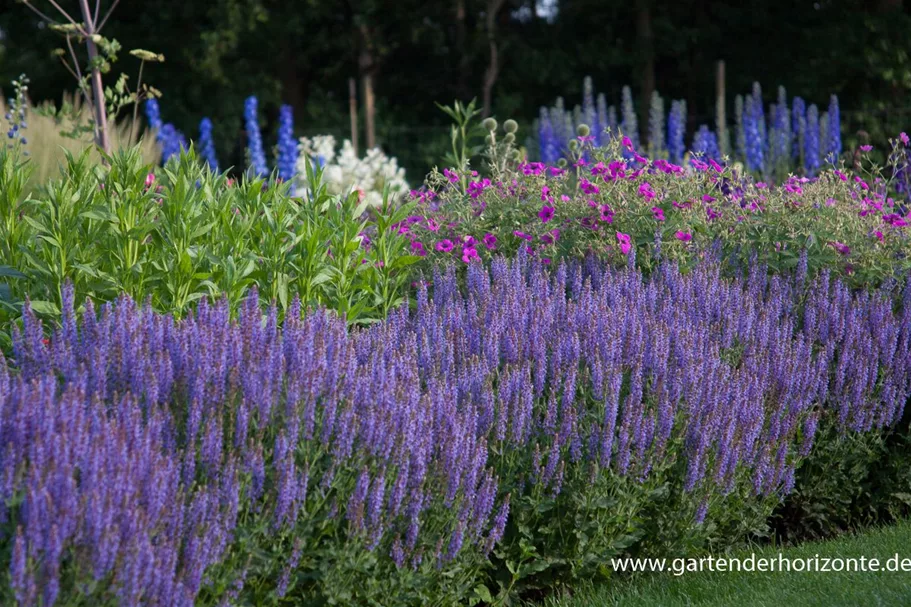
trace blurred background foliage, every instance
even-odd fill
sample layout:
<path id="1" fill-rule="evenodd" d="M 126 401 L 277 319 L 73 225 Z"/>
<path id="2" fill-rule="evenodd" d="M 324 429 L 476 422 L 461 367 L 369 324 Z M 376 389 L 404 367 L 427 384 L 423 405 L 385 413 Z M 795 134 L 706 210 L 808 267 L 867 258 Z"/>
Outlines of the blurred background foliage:
<path id="1" fill-rule="evenodd" d="M 521 141 L 540 108 L 562 95 L 570 106 L 581 102 L 583 76 L 593 76 L 595 89 L 617 104 L 622 85 L 630 84 L 643 119 L 653 88 L 667 98 L 687 99 L 691 133 L 699 123 L 713 121 L 716 60 L 727 62 L 728 115 L 732 115 L 734 94 L 748 92 L 753 81 L 759 81 L 770 95 L 778 84 L 807 99 L 827 99 L 831 92 L 840 96 L 845 147 L 858 143 L 858 130 L 880 145 L 911 123 L 911 0 L 758 0 L 748 3 L 696 0 L 659 1 L 571 0 L 337 0 L 333 2 L 261 0 L 123 1 L 105 31 L 126 45 L 163 53 L 168 61 L 147 71 L 147 80 L 162 91 L 162 117 L 193 138 L 203 115 L 213 119 L 215 140 L 224 166 L 243 164 L 243 100 L 250 94 L 258 95 L 266 140 L 274 141 L 280 103 L 289 103 L 295 110 L 298 135 L 332 134 L 340 140 L 350 136 L 348 117 L 348 79 L 371 73 L 376 91 L 376 142 L 407 169 L 411 181 L 417 182 L 448 148 L 447 118 L 434 104 L 482 97 L 494 39 L 499 65 L 491 91 L 492 115 L 519 120 Z M 22 72 L 29 74 L 32 101 L 59 100 L 74 87 L 72 79 L 50 53 L 61 41 L 17 0 L 0 0 L 0 82 L 7 83 Z M 124 54 L 114 68 L 135 75 L 139 60 Z"/>

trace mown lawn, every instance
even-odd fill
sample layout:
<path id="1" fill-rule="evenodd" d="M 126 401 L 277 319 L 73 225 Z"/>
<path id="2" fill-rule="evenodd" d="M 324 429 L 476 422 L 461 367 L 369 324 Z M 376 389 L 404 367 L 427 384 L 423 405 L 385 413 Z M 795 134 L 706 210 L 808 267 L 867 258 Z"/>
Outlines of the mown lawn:
<path id="1" fill-rule="evenodd" d="M 755 556 L 778 559 L 779 551 L 785 558 L 840 558 L 844 559 L 877 558 L 881 568 L 885 568 L 888 560 L 898 554 L 898 571 L 855 571 L 853 562 L 851 572 L 719 572 L 686 573 L 677 577 L 671 573 L 641 575 L 636 579 L 610 586 L 605 585 L 583 590 L 573 597 L 545 602 L 545 607 L 601 607 L 613 605 L 631 607 L 718 606 L 748 605 L 752 607 L 875 606 L 911 605 L 911 572 L 907 566 L 901 571 L 901 559 L 908 559 L 905 564 L 911 563 L 911 521 L 826 542 L 815 542 L 781 550 L 774 547 L 761 548 Z M 749 557 L 750 551 L 736 554 L 740 558 Z"/>

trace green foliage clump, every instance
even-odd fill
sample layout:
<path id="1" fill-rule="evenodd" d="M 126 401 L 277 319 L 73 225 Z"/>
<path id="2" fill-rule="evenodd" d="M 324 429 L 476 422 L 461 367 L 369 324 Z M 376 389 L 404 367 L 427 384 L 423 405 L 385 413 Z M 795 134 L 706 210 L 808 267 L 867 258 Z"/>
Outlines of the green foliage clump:
<path id="1" fill-rule="evenodd" d="M 0 327 L 18 318 L 27 297 L 36 313 L 58 318 L 65 281 L 73 282 L 77 300 L 110 301 L 125 293 L 137 301 L 150 300 L 153 309 L 182 317 L 202 298 L 228 297 L 233 311 L 253 286 L 265 300 L 278 302 L 282 313 L 298 294 L 304 306 L 325 306 L 345 316 L 350 323 L 368 323 L 384 318 L 390 310 L 406 301 L 410 278 L 409 266 L 419 258 L 407 254 L 407 241 L 392 226 L 407 216 L 409 206 L 394 207 L 387 198 L 381 208 L 367 211 L 355 192 L 344 197 L 327 194 L 318 169 L 308 176 L 313 186 L 302 199 L 289 196 L 289 185 L 261 179 L 231 180 L 199 163 L 192 149 L 158 170 L 145 162 L 138 147 L 104 156 L 107 166 L 93 162 L 87 149 L 77 156 L 67 152 L 62 174 L 39 193 L 25 193 L 32 165 L 16 149 L 0 150 L 0 249 L 3 261 L 0 273 Z"/>

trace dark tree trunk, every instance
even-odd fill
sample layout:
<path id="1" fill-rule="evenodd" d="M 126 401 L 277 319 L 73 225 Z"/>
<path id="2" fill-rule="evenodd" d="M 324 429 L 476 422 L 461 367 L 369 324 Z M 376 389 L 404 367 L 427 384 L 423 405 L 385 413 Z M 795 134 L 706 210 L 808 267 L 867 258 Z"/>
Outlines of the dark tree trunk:
<path id="1" fill-rule="evenodd" d="M 457 97 L 464 100 L 470 95 L 468 83 L 470 60 L 467 49 L 466 0 L 456 0 L 455 5 L 456 33 L 456 47 L 459 58 L 456 89 Z"/>
<path id="2" fill-rule="evenodd" d="M 650 0 L 636 0 L 637 20 L 637 35 L 640 58 L 640 74 L 641 78 L 640 89 L 640 110 L 641 116 L 639 123 L 647 131 L 651 97 L 656 85 L 655 78 L 654 45 L 650 6 Z"/>
<path id="3" fill-rule="evenodd" d="M 505 0 L 488 0 L 485 18 L 486 28 L 489 50 L 489 63 L 485 73 L 482 92 L 482 117 L 490 117 L 492 101 L 492 92 L 498 78 L 500 66 L 499 53 L 495 32 L 497 15 L 505 3 Z"/>
<path id="4" fill-rule="evenodd" d="M 372 149 L 376 146 L 375 123 L 375 101 L 374 86 L 378 65 L 376 60 L 372 33 L 368 25 L 362 24 L 359 29 L 361 40 L 361 48 L 358 61 L 364 98 L 365 118 L 365 128 L 366 132 L 365 145 L 366 149 Z"/>

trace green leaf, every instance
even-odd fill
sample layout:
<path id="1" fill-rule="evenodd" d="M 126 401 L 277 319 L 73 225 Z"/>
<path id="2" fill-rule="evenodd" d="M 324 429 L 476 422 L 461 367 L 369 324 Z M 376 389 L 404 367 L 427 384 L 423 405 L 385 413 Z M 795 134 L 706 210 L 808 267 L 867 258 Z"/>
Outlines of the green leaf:
<path id="1" fill-rule="evenodd" d="M 14 268 L 7 266 L 0 266 L 0 277 L 15 278 L 27 278 L 27 276 Z"/>
<path id="2" fill-rule="evenodd" d="M 30 307 L 35 313 L 45 315 L 58 316 L 60 313 L 58 306 L 52 302 L 43 300 L 30 301 Z"/>
<path id="3" fill-rule="evenodd" d="M 486 603 L 490 603 L 494 600 L 489 589 L 485 585 L 481 584 L 474 588 L 474 592 L 476 596 Z"/>

